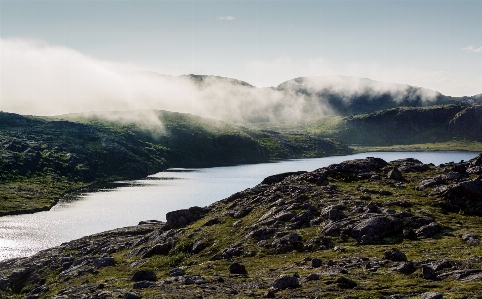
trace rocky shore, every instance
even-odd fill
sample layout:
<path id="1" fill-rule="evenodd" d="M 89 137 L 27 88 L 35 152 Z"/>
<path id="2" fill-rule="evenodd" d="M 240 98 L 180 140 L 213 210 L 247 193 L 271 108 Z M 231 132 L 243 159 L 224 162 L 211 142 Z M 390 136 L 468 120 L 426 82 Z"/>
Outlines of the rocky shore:
<path id="1" fill-rule="evenodd" d="M 258 185 L 234 194 L 207 207 L 196 207 L 167 213 L 166 222 L 144 221 L 133 227 L 121 228 L 75 240 L 26 258 L 0 261 L 0 298 L 276 298 L 482 298 L 482 250 L 480 245 L 482 206 L 482 154 L 472 160 L 439 165 L 425 164 L 412 158 L 388 162 L 378 158 L 348 161 L 309 172 L 297 172 L 274 175 L 266 178 Z"/>

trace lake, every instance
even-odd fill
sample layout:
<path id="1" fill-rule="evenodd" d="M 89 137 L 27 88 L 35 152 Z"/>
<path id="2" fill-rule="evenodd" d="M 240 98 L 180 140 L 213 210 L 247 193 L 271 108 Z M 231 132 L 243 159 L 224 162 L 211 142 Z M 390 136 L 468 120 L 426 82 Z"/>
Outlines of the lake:
<path id="1" fill-rule="evenodd" d="M 95 191 L 88 191 L 64 198 L 49 211 L 25 215 L 0 217 L 0 260 L 32 255 L 41 250 L 84 236 L 120 227 L 135 225 L 141 220 L 165 220 L 166 212 L 194 206 L 205 206 L 224 198 L 234 193 L 259 184 L 265 177 L 278 173 L 303 170 L 310 171 L 346 160 L 364 158 L 368 156 L 379 157 L 387 161 L 410 157 L 418 159 L 425 163 L 432 163 L 436 165 L 453 161 L 468 160 L 480 154 L 471 152 L 379 152 L 309 159 L 290 160 L 281 162 L 195 169 L 172 169 L 152 175 L 143 180 L 117 182 L 106 185 Z"/>

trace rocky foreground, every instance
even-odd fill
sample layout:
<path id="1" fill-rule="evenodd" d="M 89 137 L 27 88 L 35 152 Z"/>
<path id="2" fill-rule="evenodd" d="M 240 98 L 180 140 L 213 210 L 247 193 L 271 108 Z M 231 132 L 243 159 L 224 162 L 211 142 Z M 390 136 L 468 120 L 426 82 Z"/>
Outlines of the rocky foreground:
<path id="1" fill-rule="evenodd" d="M 167 213 L 166 222 L 144 221 L 137 226 L 124 228 L 85 237 L 39 253 L 31 257 L 0 262 L 0 298 L 262 298 L 482 298 L 482 250 L 480 245 L 482 206 L 482 154 L 473 160 L 439 165 L 424 164 L 414 158 L 389 162 L 376 158 L 348 161 L 310 172 L 285 173 L 268 177 L 258 185 L 203 208 L 197 207 Z"/>

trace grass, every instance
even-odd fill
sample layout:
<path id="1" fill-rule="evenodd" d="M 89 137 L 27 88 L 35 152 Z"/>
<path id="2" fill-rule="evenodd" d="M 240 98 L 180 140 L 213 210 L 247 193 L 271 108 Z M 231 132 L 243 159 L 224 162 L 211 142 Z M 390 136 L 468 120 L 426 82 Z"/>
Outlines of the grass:
<path id="1" fill-rule="evenodd" d="M 463 151 L 478 152 L 482 152 L 482 142 L 473 141 L 465 140 L 459 141 L 453 141 L 433 143 L 414 144 L 404 145 L 378 146 L 357 146 L 354 150 L 358 152 L 366 152 L 389 151 L 404 151 L 408 152 L 413 151 Z"/>

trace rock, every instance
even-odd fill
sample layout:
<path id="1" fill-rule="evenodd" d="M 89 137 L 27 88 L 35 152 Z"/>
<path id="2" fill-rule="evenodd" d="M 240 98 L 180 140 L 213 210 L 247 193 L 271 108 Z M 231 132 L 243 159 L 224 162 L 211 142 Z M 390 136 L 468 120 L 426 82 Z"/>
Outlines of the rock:
<path id="1" fill-rule="evenodd" d="M 298 278 L 288 275 L 280 275 L 273 283 L 273 287 L 276 289 L 280 289 L 295 288 L 300 287 L 300 284 Z"/>
<path id="2" fill-rule="evenodd" d="M 443 261 L 437 261 L 432 263 L 432 267 L 434 270 L 435 271 L 439 271 L 444 269 L 453 267 L 453 263 L 451 261 L 445 260 L 441 260 Z"/>
<path id="3" fill-rule="evenodd" d="M 245 266 L 239 263 L 232 263 L 229 268 L 230 274 L 239 274 L 244 275 L 248 274 L 246 270 Z"/>
<path id="4" fill-rule="evenodd" d="M 275 295 L 275 290 L 268 290 L 264 295 L 265 298 L 273 298 L 277 297 Z"/>
<path id="5" fill-rule="evenodd" d="M 317 258 L 315 258 L 311 260 L 311 264 L 313 268 L 318 268 L 322 266 L 322 260 Z"/>
<path id="6" fill-rule="evenodd" d="M 293 232 L 294 233 L 290 233 L 288 237 L 288 241 L 293 244 L 294 244 L 298 243 L 301 239 L 301 238 L 298 234 Z"/>
<path id="7" fill-rule="evenodd" d="M 95 259 L 93 262 L 95 267 L 97 268 L 101 268 L 109 266 L 111 266 L 115 265 L 115 262 L 113 257 L 100 257 L 102 258 Z"/>
<path id="8" fill-rule="evenodd" d="M 182 276 L 186 274 L 185 270 L 181 268 L 174 268 L 169 271 L 169 276 L 174 276 L 174 277 L 178 276 Z"/>
<path id="9" fill-rule="evenodd" d="M 0 290 L 4 291 L 8 289 L 10 285 L 9 280 L 4 278 L 1 278 L 0 281 Z"/>
<path id="10" fill-rule="evenodd" d="M 421 227 L 415 231 L 417 237 L 422 238 L 427 238 L 431 237 L 440 231 L 440 226 L 435 222 L 433 222 L 429 224 Z"/>
<path id="11" fill-rule="evenodd" d="M 426 292 L 422 294 L 421 295 L 420 299 L 442 299 L 443 297 L 444 296 L 440 293 L 432 292 Z"/>
<path id="12" fill-rule="evenodd" d="M 350 279 L 345 277 L 339 277 L 339 278 L 335 280 L 335 282 L 340 288 L 347 289 L 351 289 L 356 287 L 357 285 L 357 283 Z"/>
<path id="13" fill-rule="evenodd" d="M 479 235 L 473 234 L 466 234 L 462 236 L 462 239 L 469 244 L 474 245 L 479 245 L 480 241 L 479 239 Z"/>
<path id="14" fill-rule="evenodd" d="M 387 235 L 397 232 L 401 228 L 402 224 L 401 220 L 397 218 L 393 217 L 385 216 L 379 216 L 377 215 L 362 221 L 353 227 L 351 232 L 351 236 L 356 239 L 359 243 L 364 244 L 372 244 L 376 242 L 376 240 L 380 239 Z"/>
<path id="15" fill-rule="evenodd" d="M 436 279 L 437 277 L 435 270 L 432 267 L 428 266 L 422 266 L 422 276 L 424 279 L 431 280 Z"/>
<path id="16" fill-rule="evenodd" d="M 434 192 L 440 195 L 446 201 L 443 207 L 450 212 L 456 212 L 462 211 L 468 215 L 482 215 L 482 207 L 479 203 L 482 196 L 482 183 L 480 178 L 476 178 L 471 180 L 449 185 L 443 185 L 434 189 Z"/>
<path id="17" fill-rule="evenodd" d="M 197 220 L 201 218 L 209 211 L 204 208 L 198 207 L 192 207 L 188 209 L 185 209 L 169 212 L 166 215 L 166 223 L 163 229 L 165 230 L 170 229 L 180 228 L 186 226 L 192 222 Z"/>
<path id="18" fill-rule="evenodd" d="M 320 274 L 318 273 L 312 273 L 310 274 L 306 277 L 307 282 L 308 281 L 315 280 L 319 280 L 320 278 Z"/>
<path id="19" fill-rule="evenodd" d="M 192 246 L 189 253 L 196 254 L 200 252 L 205 248 L 206 248 L 206 244 L 201 240 L 197 240 Z"/>
<path id="20" fill-rule="evenodd" d="M 133 281 L 137 282 L 146 280 L 147 281 L 157 281 L 157 277 L 155 273 L 152 271 L 146 270 L 143 270 L 135 272 L 131 278 L 131 281 Z"/>
<path id="21" fill-rule="evenodd" d="M 139 293 L 133 292 L 128 292 L 124 294 L 123 298 L 126 299 L 141 299 L 142 297 Z"/>
<path id="22" fill-rule="evenodd" d="M 321 211 L 321 216 L 326 219 L 329 220 L 337 220 L 341 219 L 346 218 L 346 216 L 343 212 L 342 210 L 344 207 L 340 205 L 333 205 L 325 208 Z"/>
<path id="23" fill-rule="evenodd" d="M 9 276 L 9 280 L 11 284 L 15 284 L 21 280 L 25 279 L 30 273 L 30 270 L 26 268 L 24 268 L 22 269 L 14 270 Z"/>
<path id="24" fill-rule="evenodd" d="M 404 274 L 410 274 L 416 271 L 414 264 L 412 263 L 414 262 L 401 262 L 401 263 L 391 269 Z"/>
<path id="25" fill-rule="evenodd" d="M 282 181 L 286 178 L 293 175 L 300 175 L 306 173 L 306 171 L 300 171 L 296 172 L 288 172 L 270 176 L 266 177 L 261 183 L 261 184 L 272 185 L 278 183 Z"/>
<path id="26" fill-rule="evenodd" d="M 407 261 L 407 258 L 405 254 L 399 250 L 395 248 L 393 248 L 389 251 L 384 252 L 384 258 L 393 261 Z"/>
<path id="27" fill-rule="evenodd" d="M 152 254 L 163 255 L 168 254 L 171 247 L 170 244 L 166 243 L 161 243 L 163 244 L 157 244 L 152 247 L 149 251 Z"/>
<path id="28" fill-rule="evenodd" d="M 141 281 L 140 281 L 134 284 L 133 287 L 135 289 L 141 289 L 148 288 L 153 284 L 149 281 L 145 280 Z"/>
<path id="29" fill-rule="evenodd" d="M 204 226 L 210 226 L 221 223 L 221 220 L 218 218 L 214 218 L 207 221 L 207 222 L 202 225 Z"/>
<path id="30" fill-rule="evenodd" d="M 388 172 L 387 176 L 389 179 L 393 179 L 399 181 L 400 181 L 404 180 L 403 176 L 399 169 L 395 167 L 393 169 Z"/>

